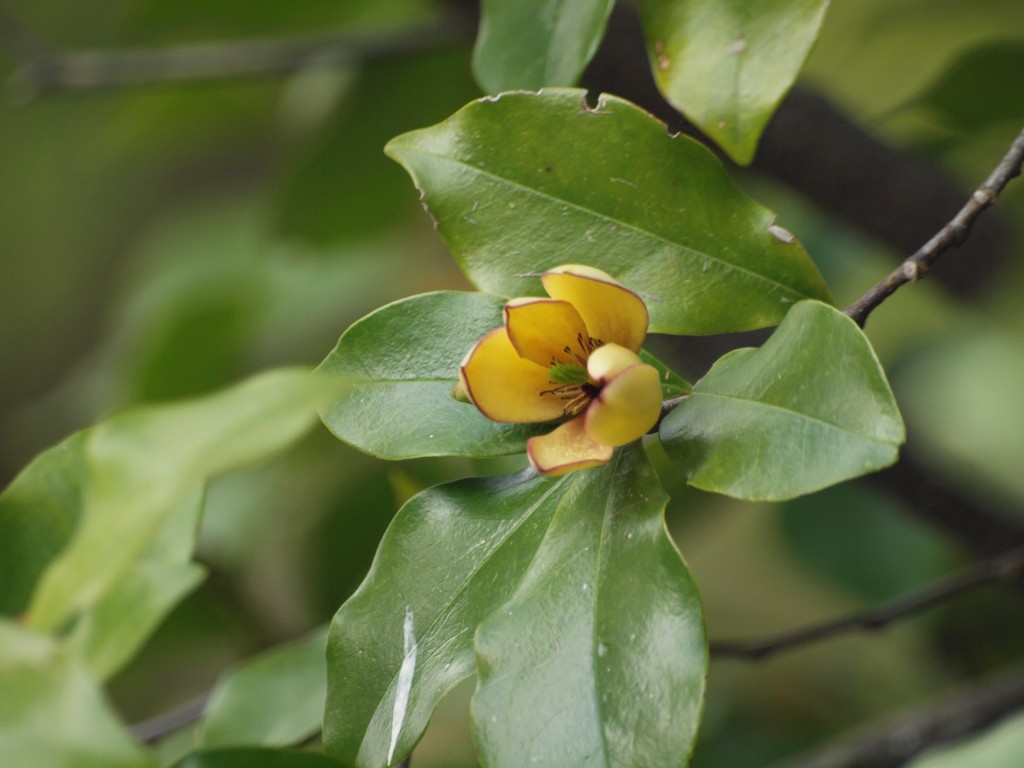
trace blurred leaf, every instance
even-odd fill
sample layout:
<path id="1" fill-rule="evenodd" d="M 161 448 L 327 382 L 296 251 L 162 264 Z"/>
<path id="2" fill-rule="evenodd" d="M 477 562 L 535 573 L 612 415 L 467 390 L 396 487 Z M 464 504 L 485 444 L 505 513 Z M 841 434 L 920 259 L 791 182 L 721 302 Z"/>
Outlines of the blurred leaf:
<path id="1" fill-rule="evenodd" d="M 642 0 L 641 7 L 652 67 L 658 86 L 667 99 L 741 165 L 752 161 L 760 135 L 785 93 L 789 90 L 816 40 L 829 0 Z"/>
<path id="2" fill-rule="evenodd" d="M 54 630 L 78 611 L 88 609 L 104 598 L 141 558 L 180 503 L 211 477 L 263 459 L 285 448 L 312 425 L 316 407 L 338 391 L 338 382 L 300 370 L 279 370 L 263 374 L 217 394 L 179 404 L 141 408 L 114 417 L 90 430 L 85 448 L 88 481 L 83 502 L 84 516 L 70 543 L 42 576 L 29 608 L 29 625 Z"/>
<path id="3" fill-rule="evenodd" d="M 177 764 L 176 768 L 338 768 L 341 764 L 322 754 L 312 752 L 287 749 L 244 748 L 231 748 L 203 751 L 190 755 Z"/>
<path id="4" fill-rule="evenodd" d="M 457 48 L 370 63 L 360 71 L 354 90 L 316 141 L 296 162 L 282 188 L 276 225 L 284 235 L 322 246 L 379 231 L 415 209 L 415 197 L 408 193 L 404 175 L 382 153 L 389 138 L 418 126 L 438 121 L 478 93 L 469 76 L 468 52 Z"/>
<path id="5" fill-rule="evenodd" d="M 600 43 L 614 0 L 536 0 L 532 2 L 517 0 L 482 0 L 480 27 L 474 51 L 473 71 L 485 91 L 491 93 L 517 89 L 535 90 L 545 86 L 570 86 L 575 84 Z"/>
<path id="6" fill-rule="evenodd" d="M 391 758 L 406 755 L 419 739 L 437 703 L 456 683 L 473 673 L 473 634 L 482 619 L 511 596 L 535 553 L 564 494 L 583 473 L 551 482 L 529 470 L 514 476 L 490 478 L 473 478 L 439 486 L 418 494 L 400 509 L 381 543 L 369 575 L 354 596 L 341 607 L 331 625 L 327 648 L 328 689 L 323 738 L 329 752 L 361 766 L 383 766 L 394 762 Z"/>
<path id="7" fill-rule="evenodd" d="M 1024 750 L 1024 715 L 1017 714 L 1004 720 L 986 732 L 955 745 L 933 749 L 921 757 L 907 764 L 907 768 L 1019 768 Z"/>
<path id="8" fill-rule="evenodd" d="M 71 654 L 60 648 L 52 638 L 35 633 L 0 619 L 0 752 L 5 766 L 60 768 L 153 768 L 154 764 L 138 746 L 134 744 L 111 712 L 88 670 Z"/>
<path id="9" fill-rule="evenodd" d="M 37 456 L 11 483 L 0 495 L 0 588 L 0 615 L 17 615 L 27 608 L 31 592 L 44 569 L 66 544 L 81 516 L 81 497 L 84 474 L 83 448 L 87 433 L 79 432 Z"/>
<path id="10" fill-rule="evenodd" d="M 190 563 L 203 504 L 203 493 L 197 489 L 185 495 L 171 512 L 148 548 L 115 585 L 102 598 L 79 617 L 69 637 L 70 644 L 87 662 L 97 679 L 107 679 L 129 661 L 169 612 L 201 582 L 206 572 L 204 567 Z"/>
<path id="11" fill-rule="evenodd" d="M 896 387 L 903 395 L 908 418 L 918 437 L 914 447 L 939 465 L 945 474 L 992 498 L 1012 495 L 1016 500 L 1024 499 L 1024 477 L 1020 469 L 1020 458 L 1024 442 L 1024 413 L 1019 404 L 1024 387 L 1024 347 L 1018 338 L 989 327 L 962 329 L 961 333 L 948 333 L 900 367 Z"/>
<path id="12" fill-rule="evenodd" d="M 462 269 L 479 288 L 508 296 L 541 294 L 538 272 L 566 263 L 584 263 L 604 270 L 647 299 L 652 332 L 698 334 L 749 329 L 778 323 L 791 303 L 804 298 L 828 298 L 827 288 L 806 253 L 788 232 L 774 225 L 774 216 L 738 190 L 709 150 L 689 138 L 666 136 L 664 125 L 622 99 L 605 95 L 590 109 L 581 90 L 555 89 L 540 94 L 510 93 L 469 104 L 442 124 L 400 136 L 389 143 L 385 151 L 404 165 L 423 194 L 424 202 Z"/>
<path id="13" fill-rule="evenodd" d="M 956 565 L 955 547 L 930 526 L 888 497 L 858 483 L 847 483 L 785 503 L 781 511 L 780 522 L 785 540 L 795 558 L 812 572 L 816 581 L 823 577 L 869 603 L 881 602 L 921 586 L 924 582 L 939 578 Z"/>
<path id="14" fill-rule="evenodd" d="M 817 302 L 803 302 L 794 307 L 761 349 L 738 349 L 722 357 L 694 388 L 693 394 L 662 422 L 661 435 L 666 451 L 696 487 L 744 499 L 777 500 L 795 497 L 893 464 L 906 432 L 884 373 L 866 337 L 856 324 L 837 310 Z"/>
<path id="15" fill-rule="evenodd" d="M 1024 115 L 1024 90 L 1019 86 L 1024 80 L 1024 40 L 996 42 L 972 48 L 955 61 L 917 101 L 937 112 L 942 119 L 961 130 L 976 132 L 1001 121 L 1019 119 Z"/>
<path id="16" fill-rule="evenodd" d="M 394 23 L 425 15 L 430 6 L 429 0 L 346 0 L 340 3 L 335 0 L 305 0 L 301 3 L 282 3 L 265 0 L 218 0 L 217 4 L 201 0 L 151 0 L 142 5 L 137 14 L 139 29 L 161 38 L 169 37 L 222 35 L 233 37 L 257 35 L 279 36 L 283 33 L 323 31 L 326 27 Z"/>
<path id="17" fill-rule="evenodd" d="M 204 721 L 199 743 L 205 747 L 238 745 L 281 746 L 299 743 L 319 732 L 322 725 L 326 687 L 324 648 L 327 634 L 326 626 L 300 641 L 275 648 L 241 664 L 223 676 L 212 693 L 204 712 Z"/>
<path id="18" fill-rule="evenodd" d="M 387 766 L 413 749 L 440 697 L 473 671 L 473 633 L 483 621 L 478 639 L 492 684 L 477 707 L 480 740 L 488 764 L 529 764 L 520 754 L 505 763 L 494 755 L 514 743 L 547 743 L 542 732 L 556 717 L 568 679 L 575 677 L 569 694 L 583 698 L 562 714 L 572 725 L 551 731 L 551 738 L 564 741 L 568 732 L 607 740 L 615 757 L 631 742 L 642 758 L 670 754 L 677 759 L 688 752 L 701 709 L 706 653 L 700 605 L 688 573 L 665 532 L 662 517 L 664 497 L 637 444 L 620 452 L 610 465 L 553 480 L 541 478 L 531 470 L 509 477 L 464 480 L 423 491 L 402 508 L 385 536 L 366 582 L 335 616 L 328 642 L 328 700 L 325 718 L 325 742 L 330 752 L 361 766 Z M 513 610 L 544 595 L 549 597 L 541 619 L 565 633 L 565 654 L 581 651 L 577 661 L 558 656 L 561 639 L 524 623 L 486 618 L 505 603 Z M 528 702 L 503 698 L 497 725 L 490 715 L 503 680 L 530 683 Z M 511 672 L 500 665 L 517 663 L 500 644 L 539 644 L 524 666 Z M 600 662 L 609 667 L 588 681 L 578 674 Z M 603 695 L 601 719 L 585 709 Z M 563 756 L 547 754 L 548 764 L 570 765 Z M 650 697 L 637 706 L 637 683 Z M 581 650 L 569 643 L 583 637 L 589 645 Z M 560 565 L 566 580 L 553 589 Z M 572 666 L 554 669 L 552 659 Z M 528 723 L 531 708 L 538 718 Z"/>
<path id="19" fill-rule="evenodd" d="M 665 529 L 663 514 L 667 499 L 637 443 L 620 451 L 611 465 L 600 471 L 584 473 L 565 491 L 545 537 L 514 597 L 482 623 L 476 638 L 481 680 L 472 705 L 476 735 L 485 765 L 627 766 L 683 765 L 692 750 L 701 716 L 708 656 L 700 600 L 690 574 Z"/>

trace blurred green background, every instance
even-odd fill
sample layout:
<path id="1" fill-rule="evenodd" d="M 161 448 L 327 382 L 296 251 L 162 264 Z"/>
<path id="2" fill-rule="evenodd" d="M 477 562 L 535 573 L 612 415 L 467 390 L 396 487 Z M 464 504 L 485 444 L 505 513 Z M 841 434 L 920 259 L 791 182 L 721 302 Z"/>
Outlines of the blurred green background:
<path id="1" fill-rule="evenodd" d="M 5 483 L 39 450 L 121 407 L 202 393 L 271 366 L 319 363 L 350 323 L 385 302 L 426 290 L 469 287 L 434 233 L 404 172 L 381 153 L 396 134 L 442 120 L 480 92 L 469 72 L 471 39 L 334 67 L 309 66 L 285 75 L 33 94 L 22 74 L 26 53 L 39 44 L 60 53 L 329 33 L 377 35 L 429 22 L 444 9 L 426 0 L 216 0 L 118 0 L 104 3 L 4 0 L 0 6 L 0 79 L 10 87 L 0 106 L 0 477 Z M 158 714 L 207 689 L 226 664 L 327 621 L 365 574 L 377 542 L 399 503 L 424 486 L 472 473 L 508 471 L 518 463 L 432 460 L 387 464 L 363 456 L 321 431 L 279 461 L 217 482 L 210 491 L 199 553 L 212 575 L 169 619 L 142 655 L 112 683 L 111 697 L 130 722 Z M 924 584 L 975 556 L 963 543 L 919 515 L 889 486 L 861 480 L 784 505 L 741 503 L 692 491 L 665 472 L 673 496 L 668 523 L 701 588 L 712 639 L 756 637 L 878 603 Z M 834 4 L 801 83 L 823 94 L 863 132 L 954 177 L 967 194 L 999 160 L 1024 118 L 1024 6 L 1017 0 L 855 0 Z M 878 634 L 855 634 L 757 663 L 713 660 L 706 717 L 694 765 L 704 768 L 759 767 L 974 678 L 1014 669 L 1024 657 L 1024 592 L 1009 586 L 988 588 Z M 1024 357 L 1023 183 L 1015 183 L 992 211 L 1004 229 L 1002 258 L 967 302 L 932 281 L 905 288 L 874 315 L 868 327 L 909 422 L 908 456 L 968 498 L 1024 530 Z M 801 238 L 826 275 L 841 307 L 855 298 L 902 257 L 765 174 L 736 173 L 741 184 Z M 458 688 L 443 706 L 414 759 L 415 767 L 475 765 L 467 722 L 472 683 Z M 663 353 L 691 381 L 704 373 L 698 355 L 665 344 Z"/>

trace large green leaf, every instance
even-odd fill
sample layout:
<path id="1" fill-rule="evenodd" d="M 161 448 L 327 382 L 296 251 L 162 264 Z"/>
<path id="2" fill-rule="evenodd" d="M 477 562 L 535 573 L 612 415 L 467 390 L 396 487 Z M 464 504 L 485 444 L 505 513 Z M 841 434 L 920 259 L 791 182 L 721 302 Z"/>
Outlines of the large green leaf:
<path id="1" fill-rule="evenodd" d="M 490 93 L 518 89 L 538 89 L 544 86 L 574 86 L 600 43 L 614 0 L 535 0 L 529 3 L 518 0 L 482 0 L 480 27 L 474 51 L 473 70 L 484 90 Z"/>
<path id="2" fill-rule="evenodd" d="M 665 97 L 738 162 L 745 165 L 753 158 L 760 135 L 784 94 L 790 89 L 816 38 L 830 0 L 642 0 L 641 7 L 654 76 Z"/>
<path id="3" fill-rule="evenodd" d="M 348 379 L 352 385 L 321 412 L 324 422 L 337 437 L 368 453 L 388 459 L 446 455 L 492 456 L 523 452 L 527 437 L 551 429 L 549 425 L 533 426 L 499 424 L 486 418 L 474 407 L 450 396 L 458 378 L 459 364 L 473 345 L 486 333 L 502 324 L 503 297 L 465 292 L 435 292 L 401 300 L 378 309 L 349 328 L 319 369 Z"/>
<path id="4" fill-rule="evenodd" d="M 821 277 L 799 242 L 774 223 L 774 215 L 740 192 L 708 149 L 687 137 L 668 137 L 662 124 L 624 100 L 606 95 L 591 109 L 581 90 L 555 89 L 538 94 L 512 93 L 472 103 L 441 124 L 397 137 L 385 149 L 410 172 L 440 233 L 471 280 L 481 289 L 508 296 L 542 294 L 538 273 L 568 262 L 600 267 L 643 296 L 649 305 L 652 332 L 700 334 L 758 328 L 779 322 L 791 304 L 805 298 L 829 298 Z"/>
<path id="5" fill-rule="evenodd" d="M 386 766 L 404 757 L 418 741 L 436 704 L 449 689 L 474 671 L 472 635 L 484 617 L 510 597 L 531 561 L 572 477 L 550 482 L 529 470 L 510 477 L 468 479 L 422 491 L 401 508 L 385 536 L 365 582 L 334 618 L 327 645 L 328 689 L 323 738 L 329 752 L 359 766 Z"/>
<path id="6" fill-rule="evenodd" d="M 495 687 L 482 693 L 484 759 L 490 764 L 529 765 L 520 755 L 505 763 L 490 759 L 501 744 L 538 743 L 545 738 L 527 712 L 545 700 L 564 702 L 564 685 L 574 678 L 573 703 L 562 717 L 573 722 L 552 737 L 599 732 L 613 745 L 605 757 L 619 759 L 630 749 L 637 761 L 672 754 L 681 761 L 689 751 L 701 708 L 706 655 L 700 607 L 691 579 L 664 531 L 661 515 L 665 499 L 638 445 L 621 450 L 611 465 L 549 481 L 528 470 L 512 477 L 465 480 L 431 489 L 414 497 L 399 512 L 383 541 L 366 582 L 336 615 L 328 640 L 328 696 L 324 722 L 327 751 L 359 766 L 386 766 L 401 760 L 418 741 L 436 704 L 449 689 L 473 672 L 473 634 L 483 621 L 489 652 L 484 658 L 492 685 L 531 666 L 529 694 L 492 716 Z M 543 607 L 534 606 L 547 629 L 558 627 L 566 638 L 589 637 L 586 648 L 565 647 L 564 674 L 552 668 L 550 655 L 562 640 L 522 622 L 485 621 L 497 608 L 546 596 Z M 518 671 L 504 669 L 505 657 L 493 657 L 501 643 L 523 643 L 524 656 L 512 662 Z M 589 688 L 575 676 L 581 665 L 604 664 Z M 567 572 L 563 590 L 552 589 L 560 565 Z M 558 756 L 546 755 L 549 765 L 565 765 Z M 598 696 L 606 697 L 599 713 L 592 707 Z M 637 691 L 642 689 L 645 700 L 637 706 Z"/>
<path id="7" fill-rule="evenodd" d="M 321 413 L 325 424 L 335 435 L 363 451 L 390 460 L 425 456 L 458 455 L 479 457 L 507 455 L 524 451 L 528 437 L 552 430 L 551 424 L 529 425 L 501 424 L 488 420 L 476 408 L 451 396 L 458 379 L 459 362 L 479 339 L 502 323 L 504 298 L 488 294 L 460 292 L 437 292 L 405 298 L 377 310 L 348 328 L 319 369 L 344 378 L 351 385 Z M 689 391 L 689 385 L 646 352 L 642 352 L 644 361 L 656 367 L 662 375 L 663 397 L 668 398 Z"/>
<path id="8" fill-rule="evenodd" d="M 324 648 L 327 631 L 326 627 L 312 633 L 301 641 L 268 651 L 228 672 L 213 691 L 205 710 L 200 742 L 205 747 L 236 745 L 281 746 L 298 743 L 318 733 L 322 724 L 326 687 Z"/>
<path id="9" fill-rule="evenodd" d="M 580 476 L 565 492 L 527 575 L 514 598 L 482 624 L 476 637 L 481 679 L 472 705 L 477 741 L 486 765 L 607 766 L 683 766 L 692 749 L 703 707 L 707 653 L 701 606 L 694 582 L 664 528 L 663 513 L 667 500 L 638 444 L 619 452 L 608 468 Z"/>
<path id="10" fill-rule="evenodd" d="M 82 500 L 82 519 L 67 547 L 43 574 L 29 606 L 28 623 L 36 628 L 55 629 L 80 611 L 90 609 L 111 592 L 159 537 L 172 514 L 211 477 L 263 459 L 285 448 L 314 424 L 317 407 L 335 395 L 341 385 L 327 376 L 313 376 L 303 370 L 280 370 L 263 374 L 223 392 L 182 403 L 141 408 L 118 415 L 90 429 L 85 445 L 87 481 Z"/>
<path id="11" fill-rule="evenodd" d="M 86 433 L 79 432 L 37 456 L 11 483 L 0 496 L 0 582 L 0 615 L 17 615 L 26 609 L 35 584 L 47 565 L 66 544 L 79 520 L 84 469 L 83 446 Z"/>
<path id="12" fill-rule="evenodd" d="M 777 500 L 798 496 L 893 464 L 905 435 L 903 423 L 884 373 L 866 337 L 856 324 L 837 310 L 817 302 L 803 302 L 795 306 L 761 349 L 738 349 L 721 358 L 695 387 L 691 396 L 663 420 L 660 433 L 668 454 L 688 476 L 691 485 L 745 499 Z"/>
<path id="13" fill-rule="evenodd" d="M 53 638 L 36 633 L 0 619 L 0 761 L 4 766 L 60 768 L 153 768 L 155 764 L 130 738 L 111 712 L 89 671 L 77 658 L 60 647 Z"/>

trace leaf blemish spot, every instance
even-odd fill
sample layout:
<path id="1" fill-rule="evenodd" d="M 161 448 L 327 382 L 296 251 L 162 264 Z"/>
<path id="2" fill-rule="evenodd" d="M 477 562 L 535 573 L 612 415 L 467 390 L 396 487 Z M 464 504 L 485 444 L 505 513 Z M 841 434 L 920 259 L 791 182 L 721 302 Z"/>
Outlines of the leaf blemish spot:
<path id="1" fill-rule="evenodd" d="M 746 51 L 747 45 L 745 38 L 742 36 L 738 36 L 727 48 L 727 53 L 734 55 L 740 54 Z"/>
<path id="2" fill-rule="evenodd" d="M 774 221 L 768 226 L 768 231 L 777 239 L 787 244 L 793 244 L 796 239 L 794 235 L 786 229 L 774 223 Z"/>

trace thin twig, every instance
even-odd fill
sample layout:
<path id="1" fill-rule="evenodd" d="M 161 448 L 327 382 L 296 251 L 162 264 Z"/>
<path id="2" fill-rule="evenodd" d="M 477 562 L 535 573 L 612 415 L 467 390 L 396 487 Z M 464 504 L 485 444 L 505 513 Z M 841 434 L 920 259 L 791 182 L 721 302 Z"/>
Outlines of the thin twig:
<path id="1" fill-rule="evenodd" d="M 920 710 L 888 718 L 871 728 L 839 742 L 831 744 L 816 752 L 787 762 L 775 768 L 897 768 L 926 749 L 958 740 L 987 728 L 1002 718 L 1024 706 L 1024 670 L 1010 676 L 1002 676 L 997 682 L 975 687 Z"/>
<path id="2" fill-rule="evenodd" d="M 301 37 L 247 40 L 184 45 L 159 49 L 132 49 L 120 51 L 87 51 L 42 56 L 36 51 L 12 76 L 10 87 L 23 100 L 29 100 L 45 92 L 63 90 L 89 90 L 161 83 L 191 82 L 243 76 L 284 75 L 312 66 L 333 66 L 394 56 L 437 47 L 447 43 L 468 38 L 470 32 L 460 17 L 446 15 L 428 24 L 370 33 L 347 30 Z"/>
<path id="3" fill-rule="evenodd" d="M 1011 179 L 1020 174 L 1024 157 L 1024 130 L 1022 130 L 1000 162 L 985 181 L 971 196 L 954 218 L 895 270 L 869 290 L 845 310 L 846 314 L 863 327 L 870 313 L 903 284 L 923 279 L 941 254 L 964 241 L 981 212 L 992 204 Z"/>
<path id="4" fill-rule="evenodd" d="M 769 638 L 755 641 L 728 641 L 711 643 L 710 652 L 716 657 L 733 657 L 754 661 L 761 660 L 782 651 L 856 630 L 878 630 L 894 622 L 927 609 L 991 582 L 1011 580 L 1021 575 L 1024 570 L 1024 547 L 1019 547 L 966 568 L 947 578 L 932 584 L 916 592 L 873 609 L 826 622 L 812 625 Z"/>
<path id="5" fill-rule="evenodd" d="M 147 744 L 154 744 L 167 735 L 198 721 L 205 707 L 210 695 L 209 690 L 197 696 L 174 709 L 135 724 L 130 727 L 130 731 L 137 740 Z"/>

